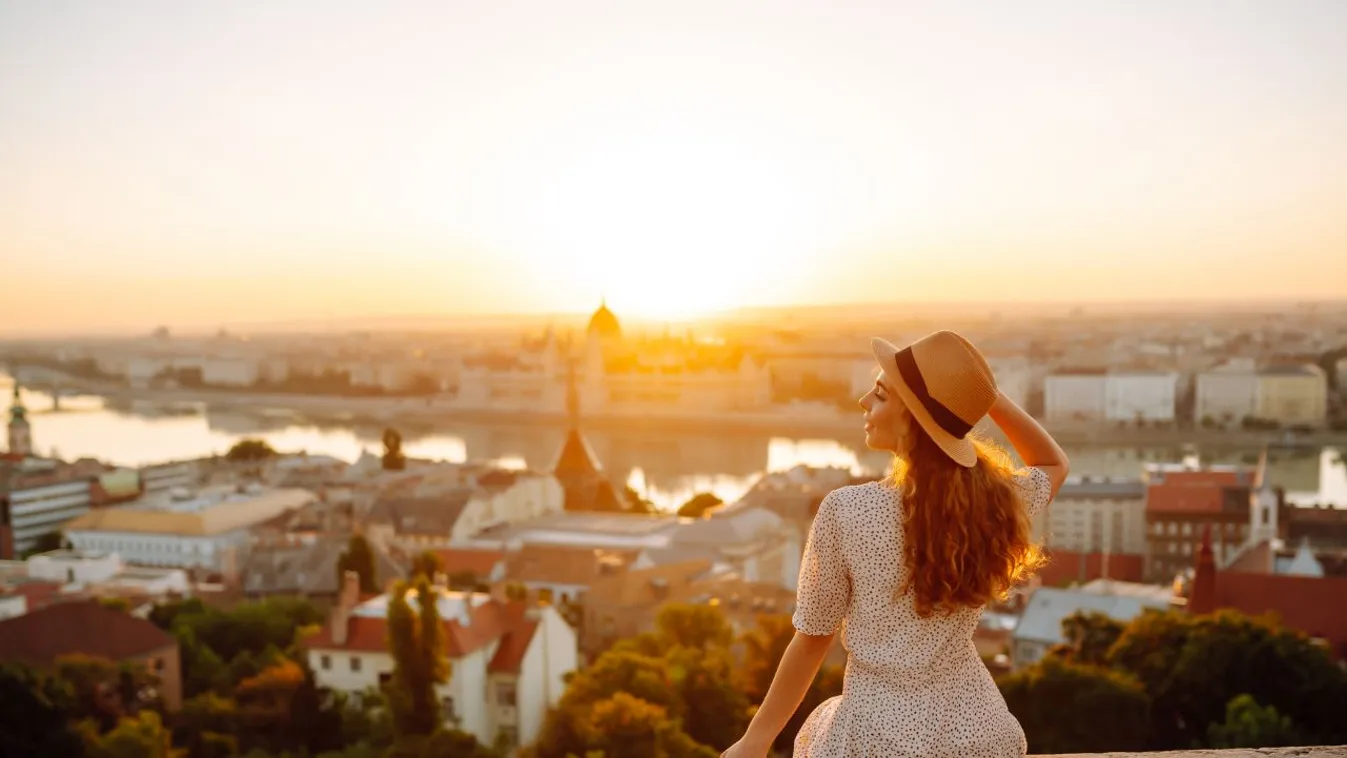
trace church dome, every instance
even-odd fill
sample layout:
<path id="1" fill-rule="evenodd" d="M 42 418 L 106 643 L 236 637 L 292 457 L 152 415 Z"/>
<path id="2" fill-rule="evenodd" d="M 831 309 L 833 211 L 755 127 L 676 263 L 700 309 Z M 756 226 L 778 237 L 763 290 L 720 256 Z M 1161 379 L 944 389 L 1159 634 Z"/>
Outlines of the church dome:
<path id="1" fill-rule="evenodd" d="M 604 339 L 621 337 L 621 328 L 616 316 L 607 307 L 605 302 L 598 308 L 591 317 L 587 329 L 587 334 L 591 336 L 597 336 Z"/>

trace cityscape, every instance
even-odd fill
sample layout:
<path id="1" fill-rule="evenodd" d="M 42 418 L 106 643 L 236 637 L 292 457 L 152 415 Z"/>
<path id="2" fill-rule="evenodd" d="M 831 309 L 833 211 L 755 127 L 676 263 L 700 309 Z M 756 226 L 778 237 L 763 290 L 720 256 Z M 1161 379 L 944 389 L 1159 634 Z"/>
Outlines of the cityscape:
<path id="1" fill-rule="evenodd" d="M 1176 7 L 1168 19 L 1122 5 L 1025 9 L 1025 25 L 988 5 L 975 19 L 929 9 L 813 8 L 799 18 L 747 2 L 705 9 L 405 4 L 385 9 L 109 9 L 87 2 L 59 10 L 0 4 L 0 162 L 15 168 L 0 197 L 7 288 L 0 300 L 0 758 L 636 758 L 713 758 L 733 749 L 760 712 L 792 640 L 817 517 L 831 492 L 896 476 L 894 452 L 867 447 L 865 397 L 881 378 L 871 338 L 907 346 L 940 329 L 958 332 L 984 356 L 998 393 L 1038 421 L 1070 458 L 1070 474 L 1029 527 L 1046 563 L 982 610 L 971 642 L 1035 755 L 1289 748 L 1347 756 L 1347 226 L 1347 120 L 1341 6 L 1306 0 L 1278 9 Z M 798 755 L 805 718 L 840 694 L 856 665 L 840 633 L 767 756 Z M 1209 89 L 1211 58 L 1263 65 L 1264 77 Z M 932 105 L 878 101 L 871 64 Z M 988 415 L 972 433 L 1027 461 Z M 916 62 L 949 67 L 929 84 L 900 74 Z M 996 46 L 1045 56 L 1010 65 L 989 50 Z M 866 124 L 891 118 L 921 148 Z M 903 31 L 913 24 L 939 30 L 940 44 Z M 865 31 L 873 24 L 907 41 L 896 46 Z M 1309 158 L 1282 144 L 1323 145 Z M 1042 167 L 1015 158 L 1031 145 Z"/>

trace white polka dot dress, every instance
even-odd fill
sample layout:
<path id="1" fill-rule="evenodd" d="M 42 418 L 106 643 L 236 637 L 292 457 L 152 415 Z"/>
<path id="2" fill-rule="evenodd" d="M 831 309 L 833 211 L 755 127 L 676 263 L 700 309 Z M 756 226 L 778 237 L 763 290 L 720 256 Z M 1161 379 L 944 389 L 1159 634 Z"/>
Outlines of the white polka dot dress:
<path id="1" fill-rule="evenodd" d="M 881 481 L 838 489 L 824 498 L 811 528 L 800 573 L 794 627 L 805 634 L 826 635 L 843 628 L 842 641 L 849 653 L 842 694 L 819 705 L 804 723 L 794 743 L 794 758 L 874 758 L 954 756 L 970 758 L 1018 758 L 1026 753 L 1025 738 L 976 650 L 972 639 L 982 608 L 966 608 L 947 616 L 918 617 L 911 592 L 895 599 L 896 591 L 905 578 L 898 491 Z M 1049 479 L 1043 470 L 1030 469 L 1018 479 L 1031 515 L 1046 506 L 1052 493 Z"/>

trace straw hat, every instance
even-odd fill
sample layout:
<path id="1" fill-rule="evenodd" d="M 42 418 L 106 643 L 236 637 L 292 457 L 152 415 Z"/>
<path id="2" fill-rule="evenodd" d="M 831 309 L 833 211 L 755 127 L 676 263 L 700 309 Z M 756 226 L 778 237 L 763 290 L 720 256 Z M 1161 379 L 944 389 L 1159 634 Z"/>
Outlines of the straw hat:
<path id="1" fill-rule="evenodd" d="M 976 464 L 976 451 L 968 434 L 991 408 L 999 393 L 990 367 L 972 344 L 954 332 L 940 331 L 929 335 L 901 350 L 883 339 L 873 338 L 872 345 L 874 355 L 899 396 L 926 433 L 959 465 L 970 468 Z"/>

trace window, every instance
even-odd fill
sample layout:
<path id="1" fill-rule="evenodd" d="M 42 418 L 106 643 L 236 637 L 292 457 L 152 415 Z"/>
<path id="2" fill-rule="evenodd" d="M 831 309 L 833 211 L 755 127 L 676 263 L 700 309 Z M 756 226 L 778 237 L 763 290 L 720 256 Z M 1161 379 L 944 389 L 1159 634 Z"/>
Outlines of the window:
<path id="1" fill-rule="evenodd" d="M 362 668 L 362 660 L 357 656 L 352 655 L 349 661 L 349 667 L 351 672 L 360 672 Z"/>
<path id="2" fill-rule="evenodd" d="M 499 705 L 514 707 L 517 703 L 517 691 L 515 682 L 499 682 L 497 689 L 497 701 Z"/>
<path id="3" fill-rule="evenodd" d="M 322 670 L 326 671 L 331 669 L 331 659 L 330 655 L 325 655 L 320 656 L 320 666 Z"/>

